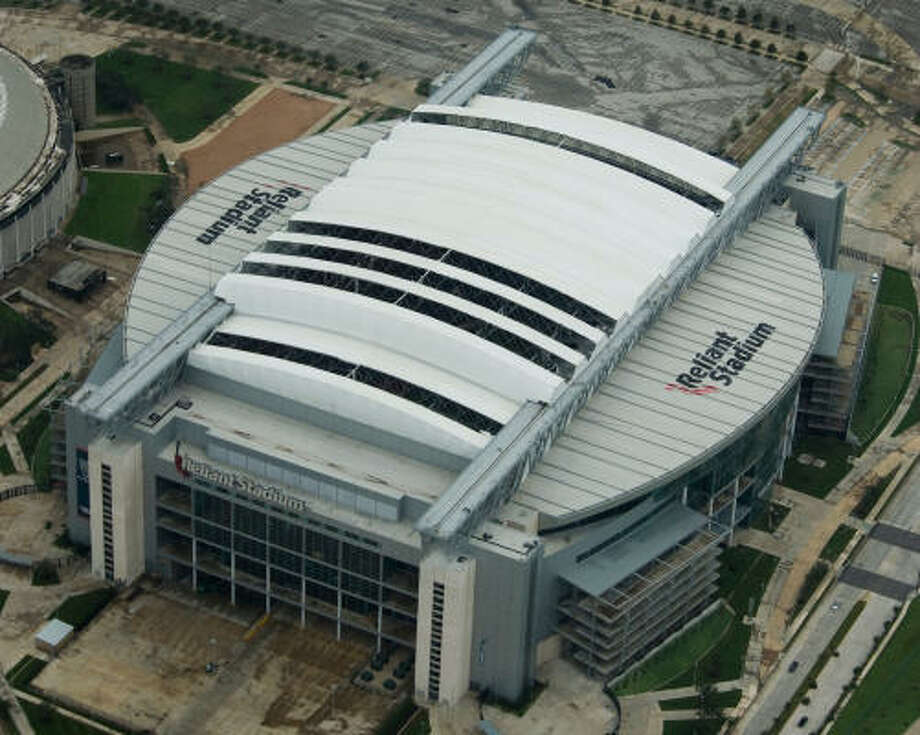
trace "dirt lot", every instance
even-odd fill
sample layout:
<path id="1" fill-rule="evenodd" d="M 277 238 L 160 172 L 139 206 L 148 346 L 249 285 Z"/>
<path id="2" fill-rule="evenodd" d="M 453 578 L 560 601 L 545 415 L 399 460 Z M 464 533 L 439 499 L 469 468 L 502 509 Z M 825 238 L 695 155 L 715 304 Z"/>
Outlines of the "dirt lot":
<path id="1" fill-rule="evenodd" d="M 310 624 L 306 632 L 287 622 L 272 619 L 254 635 L 246 635 L 258 610 L 227 607 L 221 603 L 168 591 L 149 589 L 131 600 L 116 601 L 32 683 L 57 697 L 89 703 L 108 716 L 139 728 L 155 728 L 160 733 L 275 733 L 347 733 L 357 735 L 372 732 L 396 699 L 368 693 L 349 683 L 352 674 L 366 664 L 373 650 L 371 641 L 350 639 L 336 641 L 333 626 L 320 622 Z M 205 673 L 207 662 L 217 663 L 216 674 Z"/>
<path id="2" fill-rule="evenodd" d="M 12 299 L 11 306 L 26 313 L 37 308 L 43 317 L 54 324 L 59 339 L 68 333 L 88 331 L 93 340 L 102 339 L 121 316 L 126 292 L 138 262 L 136 255 L 132 253 L 109 252 L 90 250 L 77 251 L 65 249 L 63 238 L 44 247 L 34 260 L 25 263 L 0 281 L 0 296 L 4 296 L 19 287 L 27 289 L 57 309 L 45 309 L 26 300 Z M 47 281 L 61 266 L 76 259 L 88 261 L 107 269 L 108 282 L 94 291 L 82 302 L 77 302 L 47 289 Z"/>
<path id="3" fill-rule="evenodd" d="M 333 108 L 333 103 L 323 100 L 301 96 L 280 90 L 273 90 L 261 100 L 209 142 L 184 154 L 188 169 L 188 190 L 190 194 L 231 167 L 261 152 L 285 143 L 302 135 Z"/>
<path id="4" fill-rule="evenodd" d="M 101 168 L 109 168 L 129 170 L 159 171 L 156 153 L 147 141 L 145 134 L 142 130 L 109 137 L 104 139 L 84 142 L 80 143 L 80 149 L 81 159 L 85 167 L 97 166 Z M 106 156 L 110 153 L 120 153 L 123 159 L 121 163 L 111 165 L 106 162 Z"/>
<path id="5" fill-rule="evenodd" d="M 66 517 L 66 509 L 61 493 L 36 493 L 31 495 L 14 498 L 0 502 L 0 547 L 12 553 L 28 555 L 38 558 L 68 556 L 65 551 L 52 544 L 64 525 Z"/>

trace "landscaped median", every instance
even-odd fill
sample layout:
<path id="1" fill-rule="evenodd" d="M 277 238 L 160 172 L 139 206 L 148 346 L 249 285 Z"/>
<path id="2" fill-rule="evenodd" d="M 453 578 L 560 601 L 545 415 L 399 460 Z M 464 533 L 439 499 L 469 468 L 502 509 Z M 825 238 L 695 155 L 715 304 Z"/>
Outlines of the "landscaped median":
<path id="1" fill-rule="evenodd" d="M 841 624 L 801 684 L 786 705 L 781 713 L 774 722 L 767 735 L 776 735 L 782 730 L 784 725 L 806 695 L 821 672 L 862 612 L 866 604 L 865 600 L 859 600 Z"/>
<path id="2" fill-rule="evenodd" d="M 916 655 L 920 647 L 920 600 L 915 599 L 910 605 L 902 621 L 879 656 L 840 713 L 830 731 L 830 735 L 855 735 L 865 733 L 876 735 L 902 735 L 920 716 L 920 656 Z"/>

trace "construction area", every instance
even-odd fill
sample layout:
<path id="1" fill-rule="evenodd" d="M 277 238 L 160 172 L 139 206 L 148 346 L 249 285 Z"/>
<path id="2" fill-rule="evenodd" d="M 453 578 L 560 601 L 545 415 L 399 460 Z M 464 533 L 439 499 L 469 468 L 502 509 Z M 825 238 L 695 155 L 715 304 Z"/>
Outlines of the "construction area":
<path id="1" fill-rule="evenodd" d="M 196 596 L 147 584 L 112 602 L 82 634 L 31 683 L 34 688 L 58 703 L 79 703 L 82 709 L 134 731 L 145 730 L 167 733 L 373 733 L 388 710 L 398 702 L 397 695 L 368 692 L 351 681 L 368 664 L 373 653 L 373 642 L 343 633 L 343 640 L 336 640 L 335 627 L 320 620 L 310 621 L 306 631 L 291 622 L 262 616 L 252 608 L 232 608 L 203 595 Z"/>

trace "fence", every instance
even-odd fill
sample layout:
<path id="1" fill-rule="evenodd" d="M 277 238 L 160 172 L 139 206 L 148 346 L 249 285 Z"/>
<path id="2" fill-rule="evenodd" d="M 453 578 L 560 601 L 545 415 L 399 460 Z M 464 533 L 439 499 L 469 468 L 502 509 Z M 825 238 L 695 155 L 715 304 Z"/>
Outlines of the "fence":
<path id="1" fill-rule="evenodd" d="M 871 253 L 848 247 L 839 247 L 839 254 L 864 262 L 875 264 L 881 266 L 885 266 L 885 261 L 884 257 Z"/>
<path id="2" fill-rule="evenodd" d="M 37 486 L 33 484 L 29 484 L 5 489 L 0 492 L 0 502 L 16 497 L 32 494 L 38 492 L 39 490 Z"/>

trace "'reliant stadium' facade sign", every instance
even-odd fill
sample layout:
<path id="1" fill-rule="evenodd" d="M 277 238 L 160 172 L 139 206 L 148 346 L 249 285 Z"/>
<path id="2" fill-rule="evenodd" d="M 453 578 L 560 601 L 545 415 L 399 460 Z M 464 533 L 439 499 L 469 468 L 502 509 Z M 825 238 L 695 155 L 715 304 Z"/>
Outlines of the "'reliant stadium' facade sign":
<path id="1" fill-rule="evenodd" d="M 765 323 L 760 323 L 743 339 L 718 329 L 710 346 L 694 355 L 687 371 L 678 374 L 673 381 L 666 386 L 666 390 L 676 390 L 694 395 L 703 395 L 720 390 L 714 383 L 727 387 L 741 374 L 748 362 L 754 359 L 758 351 L 776 330 L 775 326 Z"/>

